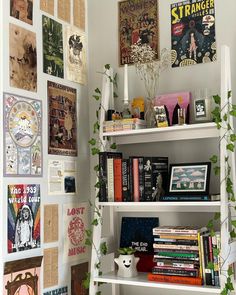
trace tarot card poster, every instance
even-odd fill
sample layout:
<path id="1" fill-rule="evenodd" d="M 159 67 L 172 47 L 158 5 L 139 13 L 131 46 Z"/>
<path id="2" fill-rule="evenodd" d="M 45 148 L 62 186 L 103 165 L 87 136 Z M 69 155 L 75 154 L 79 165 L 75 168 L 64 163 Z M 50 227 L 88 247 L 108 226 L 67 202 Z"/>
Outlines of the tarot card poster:
<path id="1" fill-rule="evenodd" d="M 64 72 L 63 49 L 63 41 L 62 24 L 59 23 L 52 19 L 48 17 L 43 15 L 42 17 L 43 35 L 43 72 L 57 77 L 64 78 Z"/>
<path id="2" fill-rule="evenodd" d="M 10 86 L 13 87 L 35 92 L 37 91 L 37 59 L 36 38 L 36 34 L 30 31 L 13 24 L 9 24 L 9 64 Z"/>
<path id="3" fill-rule="evenodd" d="M 76 108 L 77 98 L 76 89 L 69 87 L 56 83 L 48 81 L 48 92 L 49 132 L 49 146 L 48 150 L 49 154 L 54 154 L 68 156 L 77 156 L 77 115 Z"/>
<path id="4" fill-rule="evenodd" d="M 64 258 L 64 262 L 68 262 L 70 261 L 77 260 L 76 261 L 88 258 L 88 248 L 85 244 L 86 236 L 86 232 L 85 232 L 88 228 L 88 203 L 73 203 L 71 204 L 66 204 L 63 206 L 64 218 Z"/>
<path id="5" fill-rule="evenodd" d="M 41 109 L 41 101 L 27 98 L 5 93 L 4 96 L 4 146 L 5 150 L 4 155 L 4 174 L 7 176 L 42 176 L 42 139 L 41 132 L 42 128 L 41 123 L 42 116 Z"/>
<path id="6" fill-rule="evenodd" d="M 68 80 L 82 84 L 86 84 L 87 75 L 86 56 L 86 43 L 85 34 L 68 26 L 66 30 L 65 29 L 66 55 L 66 70 L 67 78 Z"/>
<path id="7" fill-rule="evenodd" d="M 28 250 L 40 247 L 40 185 L 36 184 L 18 184 L 14 185 L 8 185 L 8 253 L 10 253 Z"/>
<path id="8" fill-rule="evenodd" d="M 88 262 L 83 263 L 79 264 L 78 264 L 71 267 L 71 295 L 89 295 L 89 290 L 84 288 L 83 284 L 83 280 L 87 279 L 86 278 L 86 273 L 88 273 Z"/>
<path id="9" fill-rule="evenodd" d="M 159 21 L 157 1 L 155 0 L 127 0 L 118 2 L 119 8 L 119 31 L 120 53 L 119 51 L 120 59 L 120 65 L 128 64 L 132 63 L 130 57 L 131 49 L 131 45 L 135 44 L 140 40 L 141 44 L 148 44 L 157 54 L 157 58 L 159 55 L 159 26 L 158 21 Z"/>
<path id="10" fill-rule="evenodd" d="M 212 62 L 216 60 L 216 49 L 215 26 L 215 17 L 214 0 L 207 1 L 205 0 L 189 0 L 187 1 L 175 3 L 171 5 L 171 16 L 172 38 L 172 46 L 171 57 L 172 67 L 180 67 L 197 64 Z"/>
<path id="11" fill-rule="evenodd" d="M 10 0 L 10 15 L 20 20 L 32 25 L 33 23 L 33 0 Z"/>
<path id="12" fill-rule="evenodd" d="M 19 260 L 14 261 L 6 262 L 4 268 L 4 280 L 3 295 L 37 295 L 41 294 L 40 289 L 40 281 L 41 277 L 40 273 L 41 273 L 40 269 L 41 269 L 42 256 L 35 257 Z"/>

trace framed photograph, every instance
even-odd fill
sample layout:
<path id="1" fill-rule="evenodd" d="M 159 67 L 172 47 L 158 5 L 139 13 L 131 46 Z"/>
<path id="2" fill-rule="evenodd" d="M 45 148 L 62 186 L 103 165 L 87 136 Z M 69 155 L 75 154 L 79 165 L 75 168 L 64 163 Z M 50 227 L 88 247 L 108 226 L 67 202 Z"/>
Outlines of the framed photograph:
<path id="1" fill-rule="evenodd" d="M 126 0 L 118 2 L 119 19 L 119 23 L 118 27 L 119 31 L 119 61 L 120 65 L 128 64 L 132 64 L 130 57 L 130 49 L 131 45 L 135 44 L 140 40 L 142 44 L 149 44 L 156 53 L 159 58 L 159 23 L 158 6 L 157 1 L 149 0 Z"/>
<path id="2" fill-rule="evenodd" d="M 211 167 L 211 162 L 204 162 L 202 163 L 194 163 L 174 164 L 170 165 L 170 173 L 169 194 L 178 194 L 182 195 L 191 194 L 207 195 L 209 192 L 210 173 Z"/>
<path id="3" fill-rule="evenodd" d="M 194 101 L 195 117 L 197 118 L 202 117 L 206 117 L 206 109 L 205 100 L 203 99 L 199 99 Z"/>

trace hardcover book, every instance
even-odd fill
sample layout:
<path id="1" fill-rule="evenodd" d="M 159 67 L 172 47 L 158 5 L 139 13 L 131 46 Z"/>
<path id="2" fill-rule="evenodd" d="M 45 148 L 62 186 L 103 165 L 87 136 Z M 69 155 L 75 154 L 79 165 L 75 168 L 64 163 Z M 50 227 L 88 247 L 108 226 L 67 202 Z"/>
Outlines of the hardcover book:
<path id="1" fill-rule="evenodd" d="M 127 202 L 127 201 L 131 201 L 130 194 L 130 185 L 129 168 L 129 160 L 125 159 L 122 159 L 122 201 Z"/>
<path id="2" fill-rule="evenodd" d="M 152 229 L 159 225 L 159 219 L 156 217 L 123 217 L 121 227 L 120 246 L 121 248 L 126 247 L 133 247 L 136 251 L 135 256 L 140 257 L 140 260 L 137 265 L 137 270 L 141 272 L 150 272 L 155 264 L 153 261 L 153 240 Z"/>

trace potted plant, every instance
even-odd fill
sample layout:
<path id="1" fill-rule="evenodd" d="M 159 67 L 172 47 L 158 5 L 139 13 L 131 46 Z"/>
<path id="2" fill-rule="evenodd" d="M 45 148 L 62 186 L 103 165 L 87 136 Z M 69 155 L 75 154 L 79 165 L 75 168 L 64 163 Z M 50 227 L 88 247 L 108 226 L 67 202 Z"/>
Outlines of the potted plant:
<path id="1" fill-rule="evenodd" d="M 129 278 L 134 277 L 138 275 L 137 271 L 136 266 L 140 258 L 134 256 L 134 253 L 137 251 L 131 247 L 126 247 L 128 248 L 121 248 L 117 251 L 120 253 L 119 257 L 114 259 L 115 262 L 118 266 L 118 271 L 117 275 L 121 277 Z"/>

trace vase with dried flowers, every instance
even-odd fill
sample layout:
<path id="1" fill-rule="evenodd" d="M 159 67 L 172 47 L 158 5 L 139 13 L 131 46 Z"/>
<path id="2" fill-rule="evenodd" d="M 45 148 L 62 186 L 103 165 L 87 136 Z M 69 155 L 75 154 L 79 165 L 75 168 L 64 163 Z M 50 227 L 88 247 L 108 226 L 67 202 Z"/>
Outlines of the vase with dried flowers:
<path id="1" fill-rule="evenodd" d="M 148 128 L 156 127 L 156 123 L 154 107 L 153 100 L 157 94 L 157 92 L 159 85 L 159 80 L 161 72 L 168 68 L 170 64 L 170 52 L 167 48 L 162 49 L 159 61 L 157 58 L 157 53 L 152 49 L 150 45 L 146 44 L 147 43 L 143 44 L 139 41 L 131 46 L 131 60 L 135 66 L 137 75 L 144 81 L 144 84 L 147 95 L 146 102 L 145 118 Z"/>

